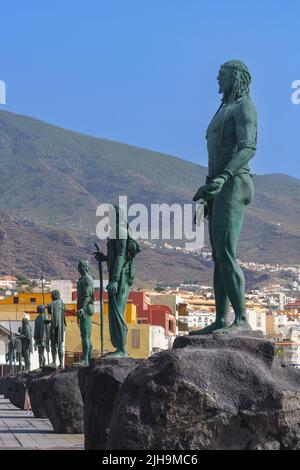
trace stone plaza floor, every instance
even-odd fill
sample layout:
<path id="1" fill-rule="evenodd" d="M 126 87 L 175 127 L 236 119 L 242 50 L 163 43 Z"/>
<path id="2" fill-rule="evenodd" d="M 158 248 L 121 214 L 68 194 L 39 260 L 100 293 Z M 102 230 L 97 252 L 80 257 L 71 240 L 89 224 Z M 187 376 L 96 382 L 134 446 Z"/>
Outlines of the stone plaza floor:
<path id="1" fill-rule="evenodd" d="M 32 414 L 28 415 L 26 411 L 22 411 L 14 406 L 0 394 L 0 450 L 16 449 L 17 450 L 33 449 L 46 450 L 84 450 L 84 436 L 80 434 L 55 434 L 49 420 L 35 418 Z"/>

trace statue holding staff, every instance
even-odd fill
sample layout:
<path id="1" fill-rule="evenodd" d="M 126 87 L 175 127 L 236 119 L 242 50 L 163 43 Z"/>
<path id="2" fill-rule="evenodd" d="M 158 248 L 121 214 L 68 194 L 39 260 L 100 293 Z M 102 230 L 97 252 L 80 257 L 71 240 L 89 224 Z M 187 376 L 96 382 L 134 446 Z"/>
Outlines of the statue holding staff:
<path id="1" fill-rule="evenodd" d="M 115 356 L 127 356 L 126 346 L 127 332 L 127 327 L 125 317 L 126 308 L 129 291 L 135 276 L 135 257 L 137 253 L 141 251 L 139 244 L 130 236 L 129 227 L 125 213 L 119 205 L 115 205 L 110 208 L 109 218 L 111 229 L 110 236 L 107 243 L 107 256 L 99 251 L 95 252 L 95 257 L 99 263 L 105 261 L 107 262 L 109 278 L 109 283 L 107 286 L 109 310 L 109 327 L 111 343 L 117 349 L 108 355 Z"/>
<path id="2" fill-rule="evenodd" d="M 31 355 L 33 351 L 32 338 L 32 331 L 28 318 L 24 317 L 22 321 L 22 327 L 19 328 L 20 337 L 22 344 L 22 355 L 24 359 L 24 367 L 25 371 L 30 371 L 31 363 Z"/>
<path id="3" fill-rule="evenodd" d="M 59 362 L 59 367 L 62 368 L 64 363 L 64 352 L 63 354 L 64 336 L 66 323 L 65 318 L 65 306 L 63 302 L 60 297 L 60 292 L 57 290 L 53 290 L 51 293 L 52 302 L 48 304 L 47 309 L 48 313 L 51 318 L 50 329 L 50 333 L 51 351 L 53 363 L 56 367 L 56 360 L 58 354 Z"/>
<path id="4" fill-rule="evenodd" d="M 38 350 L 39 360 L 39 367 L 42 368 L 45 366 L 45 350 L 49 345 L 49 335 L 47 334 L 49 329 L 47 323 L 48 323 L 44 305 L 39 305 L 37 308 L 38 315 L 35 321 L 34 332 L 34 338 L 35 346 Z"/>

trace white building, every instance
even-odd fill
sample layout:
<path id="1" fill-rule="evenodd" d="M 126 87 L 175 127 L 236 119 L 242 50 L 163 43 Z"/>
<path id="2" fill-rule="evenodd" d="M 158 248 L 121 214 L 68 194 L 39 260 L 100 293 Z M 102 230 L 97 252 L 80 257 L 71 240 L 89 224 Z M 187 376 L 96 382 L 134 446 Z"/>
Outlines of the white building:
<path id="1" fill-rule="evenodd" d="M 63 302 L 66 303 L 72 303 L 72 281 L 70 280 L 51 280 L 50 285 L 50 290 L 57 290 L 60 292 L 60 296 Z"/>
<path id="2" fill-rule="evenodd" d="M 10 325 L 12 333 L 18 333 L 18 329 L 22 326 L 22 321 L 18 320 L 13 320 L 9 321 L 1 321 L 0 324 L 2 334 L 0 337 L 0 367 L 6 364 L 5 356 L 8 351 L 8 335 L 10 331 Z M 31 370 L 39 369 L 38 351 L 33 348 L 33 352 L 31 355 Z M 32 331 L 32 336 L 34 333 L 34 321 L 29 321 Z M 3 334 L 6 330 L 8 333 L 7 335 Z M 51 356 L 50 359 L 51 361 Z"/>
<path id="3" fill-rule="evenodd" d="M 17 280 L 15 276 L 5 275 L 0 277 L 0 287 L 1 289 L 10 290 L 15 290 L 17 287 Z"/>
<path id="4" fill-rule="evenodd" d="M 191 311 L 190 313 L 189 311 L 187 318 L 188 328 L 189 330 L 200 329 L 205 328 L 205 327 L 210 325 L 211 324 L 215 321 L 215 313 L 206 311 Z"/>
<path id="5" fill-rule="evenodd" d="M 262 312 L 249 309 L 248 308 L 246 314 L 247 320 L 253 330 L 259 330 L 266 334 L 266 312 Z"/>
<path id="6" fill-rule="evenodd" d="M 165 329 L 161 326 L 151 325 L 150 328 L 150 354 L 151 354 L 165 350 L 169 348 L 169 340 L 165 335 Z"/>

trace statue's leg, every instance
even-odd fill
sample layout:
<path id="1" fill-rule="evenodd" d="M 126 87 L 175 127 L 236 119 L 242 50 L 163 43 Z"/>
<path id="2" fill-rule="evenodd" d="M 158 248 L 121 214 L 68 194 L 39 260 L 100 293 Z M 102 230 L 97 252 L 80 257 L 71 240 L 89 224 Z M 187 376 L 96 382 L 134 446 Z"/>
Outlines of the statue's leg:
<path id="1" fill-rule="evenodd" d="M 89 317 L 81 317 L 80 320 L 80 327 L 82 342 L 83 358 L 84 363 L 88 363 L 92 356 L 92 345 L 91 340 L 92 322 L 91 317 L 87 316 Z"/>
<path id="2" fill-rule="evenodd" d="M 253 196 L 253 184 L 249 175 L 240 175 L 232 179 L 224 188 L 216 199 L 218 199 L 216 206 L 215 216 L 217 221 L 214 232 L 215 252 L 216 259 L 218 263 L 224 287 L 235 313 L 235 318 L 234 325 L 239 326 L 246 324 L 245 295 L 245 281 L 243 273 L 236 259 L 237 247 L 242 226 L 245 206 L 250 202 Z"/>
<path id="3" fill-rule="evenodd" d="M 211 212 L 209 219 L 209 234 L 212 251 L 212 255 L 214 263 L 214 287 L 216 310 L 216 326 L 221 329 L 227 325 L 227 319 L 229 303 L 229 299 L 226 292 L 221 273 L 220 265 L 218 260 L 216 256 L 215 239 L 215 233 L 217 229 L 215 227 L 218 223 L 215 213 L 217 213 L 218 209 L 216 205 L 217 201 L 212 201 Z"/>
<path id="4" fill-rule="evenodd" d="M 42 346 L 42 367 L 45 367 L 46 363 L 45 354 L 45 346 Z"/>
<path id="5" fill-rule="evenodd" d="M 24 354 L 25 370 L 28 371 L 29 371 L 30 367 L 29 360 L 29 352 L 26 350 L 24 353 Z"/>
<path id="6" fill-rule="evenodd" d="M 39 362 L 39 366 L 40 368 L 44 367 L 43 358 L 43 348 L 42 346 L 38 346 L 38 350 Z"/>
<path id="7" fill-rule="evenodd" d="M 56 364 L 57 353 L 57 349 L 56 344 L 54 341 L 51 341 L 51 352 L 53 364 Z"/>
<path id="8" fill-rule="evenodd" d="M 129 291 L 130 288 L 127 282 L 125 281 L 122 289 L 117 299 L 117 304 L 119 308 L 119 310 L 122 314 L 124 321 L 125 322 L 121 324 L 122 334 L 122 344 L 119 350 L 121 354 L 127 355 L 126 350 L 127 335 L 126 318 L 126 310 Z"/>
<path id="9" fill-rule="evenodd" d="M 221 274 L 220 269 L 219 263 L 215 256 L 214 227 L 215 220 L 214 213 L 214 201 L 210 203 L 210 211 L 208 220 L 209 224 L 209 235 L 212 252 L 212 256 L 214 261 L 214 277 L 213 281 L 214 285 L 215 300 L 216 306 L 216 320 L 210 325 L 200 330 L 191 331 L 189 334 L 192 335 L 201 335 L 208 334 L 226 327 L 227 323 L 227 318 L 229 303 L 229 299 L 226 292 Z"/>
<path id="10" fill-rule="evenodd" d="M 50 334 L 51 347 L 52 363 L 53 365 L 54 363 L 56 367 L 57 351 L 58 331 L 58 328 L 56 327 L 52 327 Z"/>
<path id="11" fill-rule="evenodd" d="M 92 317 L 90 316 L 89 315 L 86 319 L 87 325 L 86 330 L 87 328 L 87 332 L 88 350 L 88 359 L 89 361 L 92 357 L 92 353 L 93 349 L 91 337 L 92 329 Z"/>
<path id="12" fill-rule="evenodd" d="M 109 321 L 110 335 L 111 341 L 116 350 L 115 352 L 109 354 L 109 355 L 126 356 L 127 354 L 126 349 L 127 329 L 125 316 L 126 306 L 128 297 L 129 289 L 129 285 L 124 278 L 119 290 L 117 296 L 109 295 Z"/>
<path id="13" fill-rule="evenodd" d="M 58 346 L 58 350 L 59 364 L 61 368 L 63 365 L 63 348 L 61 342 L 60 342 Z"/>

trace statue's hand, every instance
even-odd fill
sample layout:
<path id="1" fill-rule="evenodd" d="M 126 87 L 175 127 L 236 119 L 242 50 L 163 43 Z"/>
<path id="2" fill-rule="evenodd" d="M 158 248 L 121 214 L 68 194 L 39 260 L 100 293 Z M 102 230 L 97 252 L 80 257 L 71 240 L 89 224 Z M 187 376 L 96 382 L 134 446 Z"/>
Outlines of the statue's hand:
<path id="1" fill-rule="evenodd" d="M 196 202 L 200 200 L 200 199 L 207 200 L 208 190 L 210 186 L 210 184 L 206 184 L 206 185 L 200 187 L 193 197 L 193 201 Z"/>
<path id="2" fill-rule="evenodd" d="M 207 191 L 208 199 L 212 199 L 213 198 L 220 193 L 225 182 L 224 178 L 220 177 L 217 177 L 212 180 L 212 182 L 208 185 Z"/>
<path id="3" fill-rule="evenodd" d="M 98 262 L 106 262 L 107 260 L 107 256 L 103 253 L 99 251 L 95 252 L 94 253 L 95 258 Z"/>
<path id="4" fill-rule="evenodd" d="M 118 290 L 118 282 L 116 281 L 111 281 L 107 286 L 106 288 L 109 294 L 111 294 L 116 295 Z"/>
<path id="5" fill-rule="evenodd" d="M 78 310 L 77 313 L 77 317 L 79 318 L 83 317 L 85 313 L 83 308 L 82 308 Z"/>

